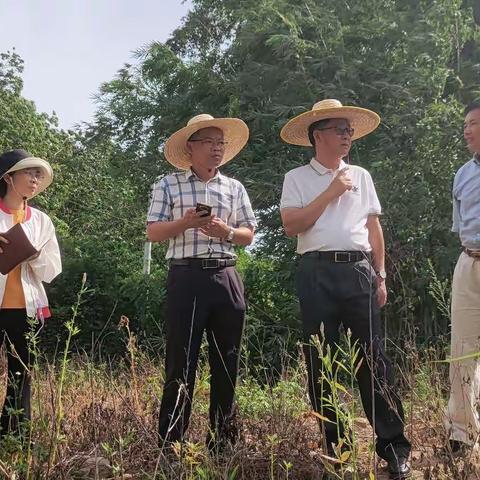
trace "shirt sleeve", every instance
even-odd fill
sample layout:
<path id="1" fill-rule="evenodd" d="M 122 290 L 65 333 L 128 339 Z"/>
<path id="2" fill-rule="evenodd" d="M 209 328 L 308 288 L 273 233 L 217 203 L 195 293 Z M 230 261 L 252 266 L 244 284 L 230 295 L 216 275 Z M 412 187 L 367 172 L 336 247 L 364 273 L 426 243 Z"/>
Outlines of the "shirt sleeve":
<path id="1" fill-rule="evenodd" d="M 147 218 L 147 223 L 162 221 L 170 221 L 171 219 L 172 207 L 171 196 L 167 178 L 165 177 L 154 184 L 152 188 L 152 193 Z"/>
<path id="2" fill-rule="evenodd" d="M 455 194 L 456 189 L 457 175 L 456 175 L 454 180 L 452 192 L 452 226 L 451 231 L 457 233 L 459 232 L 460 228 L 461 215 L 460 214 L 460 202 Z"/>
<path id="3" fill-rule="evenodd" d="M 235 229 L 242 226 L 252 227 L 254 228 L 258 225 L 253 211 L 249 197 L 243 185 L 239 184 L 237 208 L 236 221 Z"/>
<path id="4" fill-rule="evenodd" d="M 460 220 L 460 205 L 458 200 L 454 197 L 453 198 L 453 204 L 452 225 L 452 229 L 451 227 L 452 232 L 458 233 L 459 232 Z"/>
<path id="5" fill-rule="evenodd" d="M 55 277 L 61 273 L 62 267 L 60 251 L 53 224 L 49 218 L 46 225 L 48 230 L 47 235 L 46 235 L 48 239 L 44 245 L 36 248 L 40 249 L 39 254 L 30 260 L 28 264 L 37 278 L 43 282 L 50 283 Z"/>
<path id="6" fill-rule="evenodd" d="M 368 215 L 382 215 L 382 209 L 376 191 L 373 181 L 369 172 L 366 172 L 367 191 L 368 209 Z"/>
<path id="7" fill-rule="evenodd" d="M 302 208 L 303 206 L 300 192 L 292 176 L 287 173 L 284 179 L 280 204 L 280 209 L 289 208 Z"/>

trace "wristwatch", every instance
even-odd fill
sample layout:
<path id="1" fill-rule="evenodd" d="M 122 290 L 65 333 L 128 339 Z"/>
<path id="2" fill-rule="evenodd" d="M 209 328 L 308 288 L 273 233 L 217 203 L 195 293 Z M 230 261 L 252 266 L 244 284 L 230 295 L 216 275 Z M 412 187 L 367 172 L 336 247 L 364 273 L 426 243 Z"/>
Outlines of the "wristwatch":
<path id="1" fill-rule="evenodd" d="M 232 242 L 234 238 L 235 232 L 234 228 L 231 227 L 228 234 L 225 238 L 226 241 L 231 242 Z"/>
<path id="2" fill-rule="evenodd" d="M 380 270 L 375 272 L 377 276 L 378 276 L 383 280 L 385 280 L 387 278 L 387 274 L 385 270 Z"/>

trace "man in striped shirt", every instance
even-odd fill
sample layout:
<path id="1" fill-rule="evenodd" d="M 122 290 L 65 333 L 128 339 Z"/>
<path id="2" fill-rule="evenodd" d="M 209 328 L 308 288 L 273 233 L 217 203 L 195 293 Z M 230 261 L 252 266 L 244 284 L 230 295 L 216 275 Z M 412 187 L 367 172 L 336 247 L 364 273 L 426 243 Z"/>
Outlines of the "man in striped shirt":
<path id="1" fill-rule="evenodd" d="M 222 450 L 226 443 L 235 441 L 236 433 L 233 426 L 234 408 L 234 395 L 245 312 L 245 305 L 243 284 L 235 267 L 236 259 L 234 245 L 248 246 L 253 240 L 256 222 L 247 193 L 241 183 L 220 173 L 219 167 L 235 157 L 247 143 L 249 133 L 246 124 L 239 119 L 231 118 L 216 119 L 204 113 L 191 119 L 186 126 L 173 134 L 166 142 L 164 152 L 168 162 L 183 171 L 162 177 L 154 186 L 147 221 L 147 236 L 153 242 L 169 241 L 166 257 L 170 264 L 167 282 L 166 346 L 165 381 L 160 411 L 159 428 L 160 446 L 164 447 L 175 441 L 182 441 L 189 421 L 199 351 L 204 331 L 207 332 L 211 378 L 210 411 L 210 429 L 206 443 L 212 453 Z"/>

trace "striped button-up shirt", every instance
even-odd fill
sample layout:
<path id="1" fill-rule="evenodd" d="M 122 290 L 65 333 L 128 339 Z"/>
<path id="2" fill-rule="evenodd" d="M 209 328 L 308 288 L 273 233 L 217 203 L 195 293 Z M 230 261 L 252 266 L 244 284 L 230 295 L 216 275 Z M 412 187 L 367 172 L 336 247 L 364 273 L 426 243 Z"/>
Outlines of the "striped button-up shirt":
<path id="1" fill-rule="evenodd" d="M 453 186 L 453 222 L 452 231 L 459 233 L 462 246 L 475 250 L 480 249 L 480 159 L 477 153 L 474 158 L 461 167 L 456 174 Z"/>
<path id="2" fill-rule="evenodd" d="M 253 228 L 257 225 L 247 192 L 241 183 L 218 172 L 213 178 L 206 182 L 201 179 L 190 169 L 186 171 L 171 174 L 159 179 L 153 186 L 152 196 L 147 218 L 148 223 L 163 221 L 171 221 L 183 218 L 187 209 L 196 207 L 197 201 L 211 206 L 213 214 L 224 221 L 228 225 L 234 228 L 245 226 Z M 169 239 L 169 245 L 166 256 L 167 259 L 200 258 L 236 258 L 232 243 L 220 238 L 213 238 L 204 234 L 197 228 L 192 228 L 175 237 Z"/>

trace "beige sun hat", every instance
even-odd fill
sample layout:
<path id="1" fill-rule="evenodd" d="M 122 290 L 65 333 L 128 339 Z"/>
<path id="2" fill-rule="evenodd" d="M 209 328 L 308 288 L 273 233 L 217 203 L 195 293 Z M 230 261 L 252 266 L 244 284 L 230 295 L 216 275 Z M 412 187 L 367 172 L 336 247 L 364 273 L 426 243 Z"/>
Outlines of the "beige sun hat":
<path id="1" fill-rule="evenodd" d="M 36 157 L 30 157 L 20 161 L 5 173 L 10 173 L 21 170 L 31 168 L 39 168 L 42 170 L 45 177 L 43 181 L 39 183 L 36 191 L 33 196 L 35 196 L 47 189 L 53 181 L 53 172 L 52 168 L 48 162 L 40 158 Z"/>
<path id="2" fill-rule="evenodd" d="M 312 146 L 308 136 L 308 128 L 313 123 L 323 119 L 338 118 L 344 118 L 348 120 L 355 132 L 351 140 L 355 140 L 369 134 L 377 128 L 380 122 L 380 118 L 378 114 L 370 110 L 358 107 L 350 106 L 343 106 L 341 102 L 335 99 L 326 99 L 315 103 L 311 110 L 301 114 L 288 121 L 288 122 L 282 129 L 280 135 L 283 140 L 290 144 L 302 146 Z"/>
<path id="3" fill-rule="evenodd" d="M 38 184 L 38 186 L 34 196 L 35 196 L 44 191 L 53 182 L 53 171 L 51 165 L 46 160 L 34 156 L 22 149 L 15 149 L 15 150 L 4 152 L 0 157 L 0 177 L 3 181 L 6 174 L 29 168 L 40 168 L 44 174 L 44 178 L 42 182 Z"/>
<path id="4" fill-rule="evenodd" d="M 220 165 L 223 165 L 235 157 L 241 151 L 248 141 L 249 135 L 249 130 L 246 124 L 242 120 L 235 118 L 215 118 L 208 114 L 201 114 L 194 117 L 188 121 L 187 125 L 171 135 L 165 143 L 164 154 L 169 163 L 180 169 L 185 170 L 191 167 L 191 163 L 190 154 L 187 148 L 187 141 L 198 130 L 210 127 L 215 127 L 223 131 L 224 138 L 227 143 L 225 147 L 224 157 Z"/>

